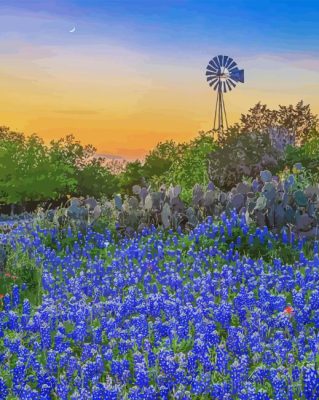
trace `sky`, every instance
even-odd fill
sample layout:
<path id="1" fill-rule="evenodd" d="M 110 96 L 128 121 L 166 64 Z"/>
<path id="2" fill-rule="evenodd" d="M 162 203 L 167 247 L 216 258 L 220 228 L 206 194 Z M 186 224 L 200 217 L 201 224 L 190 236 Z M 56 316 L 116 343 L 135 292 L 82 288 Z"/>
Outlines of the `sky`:
<path id="1" fill-rule="evenodd" d="M 239 83 L 234 90 L 224 96 L 229 123 L 238 122 L 241 114 L 245 113 L 259 101 L 274 109 L 280 105 L 296 104 L 300 99 L 310 105 L 313 112 L 319 115 L 319 13 L 318 0 L 230 0 L 226 1 L 176 0 L 120 0 L 116 1 L 104 0 L 38 0 L 0 0 L 0 124 L 28 135 L 35 132 L 47 142 L 72 133 L 82 144 L 93 144 L 98 152 L 121 156 L 127 159 L 143 158 L 157 143 L 172 139 L 176 142 L 190 141 L 200 132 L 212 129 L 216 94 L 206 81 L 205 71 L 209 60 L 220 53 L 232 57 L 245 72 L 245 84 Z"/>

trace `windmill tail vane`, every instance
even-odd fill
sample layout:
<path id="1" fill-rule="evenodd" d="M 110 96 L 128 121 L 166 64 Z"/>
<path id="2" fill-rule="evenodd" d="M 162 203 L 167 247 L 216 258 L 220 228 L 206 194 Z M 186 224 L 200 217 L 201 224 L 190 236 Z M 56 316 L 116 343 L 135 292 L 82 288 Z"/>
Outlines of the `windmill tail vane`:
<path id="1" fill-rule="evenodd" d="M 238 82 L 244 83 L 244 70 L 239 70 L 235 61 L 231 57 L 220 55 L 210 60 L 206 69 L 206 78 L 210 87 L 217 91 L 217 95 L 214 118 L 214 126 L 213 131 L 217 131 L 219 139 L 222 138 L 224 130 L 224 121 L 226 124 L 226 129 L 228 129 L 228 124 L 224 100 L 223 94 L 235 88 Z"/>

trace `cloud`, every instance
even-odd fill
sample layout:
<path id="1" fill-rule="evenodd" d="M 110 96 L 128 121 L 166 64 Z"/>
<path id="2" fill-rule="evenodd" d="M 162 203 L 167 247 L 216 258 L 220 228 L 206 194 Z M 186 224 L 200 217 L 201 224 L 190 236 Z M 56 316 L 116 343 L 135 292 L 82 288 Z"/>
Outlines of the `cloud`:
<path id="1" fill-rule="evenodd" d="M 290 67 L 291 65 L 297 68 L 306 69 L 318 72 L 319 66 L 319 59 L 318 55 L 310 52 L 305 52 L 298 51 L 294 52 L 281 52 L 280 54 L 272 53 L 274 54 L 262 52 L 262 53 L 246 56 L 245 55 L 241 56 L 242 63 L 246 61 L 260 60 L 271 61 L 281 63 L 288 63 Z"/>
<path id="2" fill-rule="evenodd" d="M 24 60 L 36 60 L 45 58 L 49 58 L 55 56 L 55 52 L 51 47 L 38 44 L 34 44 L 29 41 L 22 39 L 16 35 L 12 35 L 5 41 L 1 42 L 0 47 L 1 54 L 10 57 L 18 57 Z"/>

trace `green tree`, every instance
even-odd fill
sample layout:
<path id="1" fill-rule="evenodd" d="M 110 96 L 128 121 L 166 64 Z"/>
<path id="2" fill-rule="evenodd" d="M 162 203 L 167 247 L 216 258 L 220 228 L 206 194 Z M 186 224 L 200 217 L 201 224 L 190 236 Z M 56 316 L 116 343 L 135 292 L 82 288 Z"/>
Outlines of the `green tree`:
<path id="1" fill-rule="evenodd" d="M 43 140 L 34 134 L 27 139 L 21 134 L 12 133 L 7 129 L 0 129 L 0 188 L 1 202 L 7 204 L 22 204 L 28 201 L 38 201 L 58 198 L 63 191 L 73 189 L 77 183 L 72 176 L 73 171 L 69 165 L 51 159 L 47 147 L 43 144 Z"/>
<path id="2" fill-rule="evenodd" d="M 96 159 L 93 159 L 77 170 L 77 195 L 84 196 L 92 196 L 98 199 L 103 196 L 110 197 L 119 190 L 119 178 L 111 173 L 107 167 L 102 165 L 100 160 Z"/>
<path id="3" fill-rule="evenodd" d="M 149 153 L 146 157 L 143 166 L 143 174 L 148 181 L 154 177 L 159 177 L 164 173 L 169 170 L 175 160 L 180 158 L 183 151 L 183 145 L 176 145 L 175 141 L 169 140 L 171 141 L 161 142 L 152 150 Z"/>
<path id="4" fill-rule="evenodd" d="M 317 177 L 319 176 L 319 132 L 312 130 L 309 135 L 310 139 L 299 147 L 293 146 L 287 146 L 285 153 L 284 165 L 290 167 L 297 163 L 301 163 L 304 168 Z"/>
<path id="5" fill-rule="evenodd" d="M 207 171 L 208 163 L 207 158 L 209 154 L 215 151 L 218 146 L 214 139 L 211 131 L 207 132 L 200 131 L 198 137 L 196 137 L 188 143 L 183 143 L 176 146 L 178 150 L 174 159 L 172 160 L 170 168 L 162 173 L 162 175 L 158 176 L 154 174 L 150 181 L 153 188 L 157 191 L 162 184 L 171 185 L 181 185 L 182 189 L 181 198 L 186 202 L 190 202 L 192 195 L 193 186 L 197 183 L 205 185 L 209 182 Z"/>
<path id="6" fill-rule="evenodd" d="M 87 145 L 83 146 L 79 141 L 77 141 L 73 135 L 67 135 L 67 137 L 56 140 L 52 140 L 50 143 L 50 155 L 52 160 L 64 163 L 71 166 L 75 166 L 80 168 L 84 166 L 91 160 L 97 150 L 91 145 Z"/>
<path id="7" fill-rule="evenodd" d="M 135 161 L 127 163 L 124 172 L 122 172 L 119 176 L 119 185 L 121 193 L 130 194 L 132 193 L 132 189 L 133 185 L 143 185 L 145 184 L 145 180 L 143 178 L 143 167 L 141 161 L 137 160 L 135 160 Z"/>

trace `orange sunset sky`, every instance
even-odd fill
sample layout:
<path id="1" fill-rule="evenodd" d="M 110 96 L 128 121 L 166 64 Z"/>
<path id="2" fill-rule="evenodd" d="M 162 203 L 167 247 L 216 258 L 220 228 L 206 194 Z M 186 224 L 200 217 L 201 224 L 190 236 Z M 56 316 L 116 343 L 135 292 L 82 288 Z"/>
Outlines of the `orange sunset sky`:
<path id="1" fill-rule="evenodd" d="M 312 112 L 319 114 L 319 97 L 318 14 L 316 2 L 276 2 L 230 1 L 221 10 L 219 1 L 164 1 L 157 7 L 155 1 L 106 2 L 92 1 L 0 1 L 0 124 L 28 134 L 35 132 L 46 141 L 72 133 L 84 144 L 93 143 L 98 152 L 118 155 L 128 159 L 142 157 L 160 141 L 171 139 L 178 142 L 188 141 L 196 136 L 200 130 L 212 129 L 216 93 L 206 83 L 205 70 L 209 60 L 219 54 L 230 55 L 245 72 L 245 82 L 224 96 L 229 123 L 238 121 L 241 113 L 245 113 L 259 101 L 274 109 L 282 105 L 295 104 L 302 99 L 311 105 Z M 293 4 L 288 11 L 286 3 Z M 69 32 L 75 26 L 75 32 Z"/>

